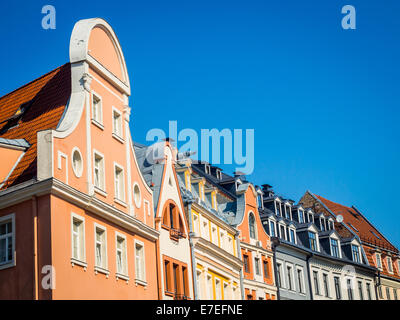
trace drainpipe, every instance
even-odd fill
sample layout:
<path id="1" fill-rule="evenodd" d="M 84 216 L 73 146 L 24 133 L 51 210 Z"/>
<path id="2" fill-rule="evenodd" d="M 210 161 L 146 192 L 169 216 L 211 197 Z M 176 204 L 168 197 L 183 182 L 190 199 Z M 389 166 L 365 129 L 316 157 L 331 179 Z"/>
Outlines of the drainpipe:
<path id="1" fill-rule="evenodd" d="M 194 300 L 198 300 L 197 283 L 196 260 L 195 262 L 194 246 L 192 237 L 195 233 L 193 232 L 191 207 L 193 202 L 193 200 L 187 200 L 187 209 L 189 225 L 189 231 L 190 229 L 189 236 L 189 240 L 191 257 L 192 267 L 193 288 L 194 296 Z"/>
<path id="2" fill-rule="evenodd" d="M 276 248 L 279 244 L 279 239 L 273 239 L 276 241 L 272 241 L 272 245 L 271 246 L 273 254 L 273 258 L 274 274 L 275 283 L 277 288 L 277 300 L 280 300 L 280 288 L 278 284 L 277 274 L 277 269 L 276 252 Z"/>
<path id="3" fill-rule="evenodd" d="M 34 267 L 33 274 L 33 300 L 38 300 L 38 233 L 37 235 L 38 229 L 38 225 L 37 221 L 38 219 L 37 204 L 37 200 L 36 196 L 32 196 L 32 207 L 33 229 L 33 263 Z"/>
<path id="4" fill-rule="evenodd" d="M 380 270 L 378 270 L 377 280 L 375 284 L 375 290 L 376 300 L 380 300 L 381 298 L 379 294 L 378 293 L 378 285 L 380 288 L 381 283 L 380 282 Z"/>
<path id="5" fill-rule="evenodd" d="M 310 300 L 313 300 L 312 286 L 311 281 L 311 274 L 309 264 L 309 259 L 315 254 L 311 253 L 309 254 L 311 255 L 307 256 L 306 260 L 306 264 L 308 276 L 308 280 L 310 296 Z"/>
<path id="6" fill-rule="evenodd" d="M 240 271 L 240 282 L 241 296 L 242 300 L 245 300 L 244 287 L 243 280 L 244 276 L 243 275 L 243 268 L 241 268 Z M 237 249 L 237 253 L 238 257 L 242 260 L 241 258 L 241 254 L 240 241 L 238 235 L 239 237 L 239 232 L 236 232 L 235 237 L 236 245 Z"/>

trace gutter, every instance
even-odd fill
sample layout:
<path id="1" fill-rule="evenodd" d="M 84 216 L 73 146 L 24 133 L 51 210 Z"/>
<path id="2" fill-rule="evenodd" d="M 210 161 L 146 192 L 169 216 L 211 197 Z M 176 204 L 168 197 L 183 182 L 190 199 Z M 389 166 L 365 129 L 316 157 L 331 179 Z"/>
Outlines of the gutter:
<path id="1" fill-rule="evenodd" d="M 315 255 L 312 253 L 311 252 L 309 256 L 307 256 L 306 262 L 307 266 L 308 280 L 310 296 L 310 300 L 314 300 L 313 297 L 312 288 L 311 279 L 311 275 L 309 263 L 309 259 L 313 257 Z"/>
<path id="2" fill-rule="evenodd" d="M 280 300 L 280 287 L 277 280 L 277 269 L 276 252 L 276 248 L 279 244 L 279 239 L 276 238 L 276 240 L 272 242 L 272 246 L 273 256 L 274 274 L 275 286 L 276 284 L 277 290 L 277 300 Z"/>

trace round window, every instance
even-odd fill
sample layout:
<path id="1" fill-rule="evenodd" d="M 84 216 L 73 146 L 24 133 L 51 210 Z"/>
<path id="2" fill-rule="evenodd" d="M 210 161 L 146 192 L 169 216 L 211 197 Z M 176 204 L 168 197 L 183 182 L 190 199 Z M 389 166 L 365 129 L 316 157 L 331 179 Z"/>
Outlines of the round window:
<path id="1" fill-rule="evenodd" d="M 72 154 L 72 166 L 74 174 L 79 178 L 80 177 L 81 177 L 83 169 L 83 163 L 82 156 L 78 148 L 74 148 Z"/>
<path id="2" fill-rule="evenodd" d="M 133 187 L 133 189 L 134 201 L 137 208 L 140 208 L 141 204 L 141 194 L 140 189 L 137 183 L 135 183 Z"/>

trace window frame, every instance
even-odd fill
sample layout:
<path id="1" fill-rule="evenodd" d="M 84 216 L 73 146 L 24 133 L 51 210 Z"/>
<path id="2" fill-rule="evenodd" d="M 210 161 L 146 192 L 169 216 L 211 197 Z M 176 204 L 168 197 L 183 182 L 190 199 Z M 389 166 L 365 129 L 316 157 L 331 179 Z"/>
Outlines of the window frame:
<path id="1" fill-rule="evenodd" d="M 11 243 L 12 253 L 12 259 L 8 261 L 8 245 L 7 247 L 8 241 L 9 236 L 10 238 L 10 233 L 7 233 L 1 237 L 6 239 L 6 261 L 0 264 L 0 270 L 8 268 L 13 267 L 16 265 L 16 234 L 15 217 L 15 213 L 10 213 L 12 214 L 5 215 L 0 217 L 0 224 L 6 224 L 10 222 L 11 222 L 11 239 L 12 245 Z"/>
<path id="2" fill-rule="evenodd" d="M 94 190 L 96 191 L 100 191 L 100 193 L 106 193 L 106 166 L 104 154 L 95 149 L 93 149 L 93 182 Z M 96 156 L 99 156 L 102 160 L 102 184 L 104 185 L 97 186 L 95 182 L 96 180 Z"/>
<path id="3" fill-rule="evenodd" d="M 107 237 L 107 229 L 106 227 L 95 222 L 94 225 L 94 260 L 95 270 L 98 272 L 106 273 L 108 274 L 109 273 L 108 268 L 108 258 Z M 97 231 L 98 229 L 103 231 L 104 235 L 103 234 L 104 240 L 104 248 L 102 247 L 101 253 L 103 256 L 103 252 L 105 257 L 101 256 L 102 262 L 104 261 L 104 264 L 98 265 L 97 256 L 97 246 L 98 242 L 97 237 Z"/>
<path id="4" fill-rule="evenodd" d="M 114 169 L 114 199 L 118 204 L 118 202 L 122 202 L 125 203 L 126 194 L 125 189 L 125 172 L 124 167 L 116 162 L 115 161 L 113 165 Z M 117 192 L 117 169 L 119 169 L 122 175 L 122 185 L 121 189 L 122 193 L 122 197 L 123 198 L 119 197 L 119 191 L 121 190 L 118 190 L 118 195 Z"/>
<path id="5" fill-rule="evenodd" d="M 94 124 L 101 129 L 104 130 L 103 113 L 103 102 L 102 98 L 98 93 L 93 90 L 91 90 L 92 97 L 91 98 L 91 102 L 92 106 L 91 107 L 92 115 L 91 119 L 93 124 Z M 95 114 L 94 109 L 94 99 L 95 99 L 99 100 L 100 108 L 99 107 L 100 113 L 100 119 L 97 119 L 97 114 Z"/>
<path id="6" fill-rule="evenodd" d="M 115 233 L 116 255 L 116 273 L 117 277 L 126 277 L 129 279 L 128 273 L 129 275 L 127 252 L 127 244 L 128 244 L 126 235 L 116 231 Z M 122 269 L 123 269 L 122 272 L 119 272 L 118 267 L 118 238 L 123 239 L 124 243 L 124 247 L 122 251 L 123 259 L 122 261 L 124 265 Z"/>
<path id="7" fill-rule="evenodd" d="M 136 239 L 134 241 L 135 265 L 135 282 L 141 284 L 147 284 L 146 275 L 146 262 L 145 247 L 143 242 Z M 138 258 L 137 253 L 137 247 L 138 245 L 141 246 L 142 250 L 142 257 L 141 264 L 143 265 L 143 269 L 141 275 L 143 278 L 138 277 L 138 273 L 137 259 Z"/>
<path id="8" fill-rule="evenodd" d="M 119 110 L 113 106 L 112 107 L 112 133 L 113 137 L 122 142 L 123 140 L 123 113 Z M 120 128 L 118 128 L 120 132 L 117 132 L 115 125 L 115 114 L 117 114 L 118 115 L 119 123 Z"/>
<path id="9" fill-rule="evenodd" d="M 85 218 L 71 211 L 71 261 L 73 261 L 73 263 L 78 264 L 83 263 L 86 267 L 86 249 L 85 228 Z M 80 257 L 80 253 L 78 258 L 74 256 L 74 233 L 73 229 L 74 225 L 74 220 L 77 220 L 81 222 L 82 226 L 82 239 L 79 241 L 83 244 L 83 248 L 81 248 L 77 251 L 81 251 L 80 249 L 82 249 L 82 255 L 84 256 Z"/>

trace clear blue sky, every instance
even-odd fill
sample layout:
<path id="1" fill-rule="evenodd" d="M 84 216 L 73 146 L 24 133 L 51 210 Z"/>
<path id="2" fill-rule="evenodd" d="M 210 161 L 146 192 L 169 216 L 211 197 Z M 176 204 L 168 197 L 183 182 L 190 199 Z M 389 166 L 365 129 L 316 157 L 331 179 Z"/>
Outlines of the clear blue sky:
<path id="1" fill-rule="evenodd" d="M 348 205 L 355 205 L 399 248 L 400 242 L 398 205 L 400 173 L 399 126 L 400 44 L 400 1 L 339 1 L 335 0 L 227 1 L 165 1 L 97 1 L 95 6 L 89 1 L 1 1 L 0 96 L 68 61 L 68 43 L 74 23 L 81 18 L 103 17 L 112 25 L 120 40 L 126 59 L 133 89 L 131 104 L 133 108 L 132 129 L 134 141 L 145 142 L 146 132 L 152 128 L 168 128 L 168 120 L 178 120 L 178 129 L 192 128 L 200 132 L 200 128 L 255 128 L 255 172 L 248 178 L 256 184 L 270 183 L 281 194 L 297 201 L 307 189 L 326 198 Z M 341 29 L 341 7 L 347 4 L 355 5 L 357 15 L 357 30 Z M 55 5 L 57 12 L 56 30 L 42 30 L 41 25 L 41 7 L 47 4 Z M 230 174 L 234 167 L 224 167 Z"/>

